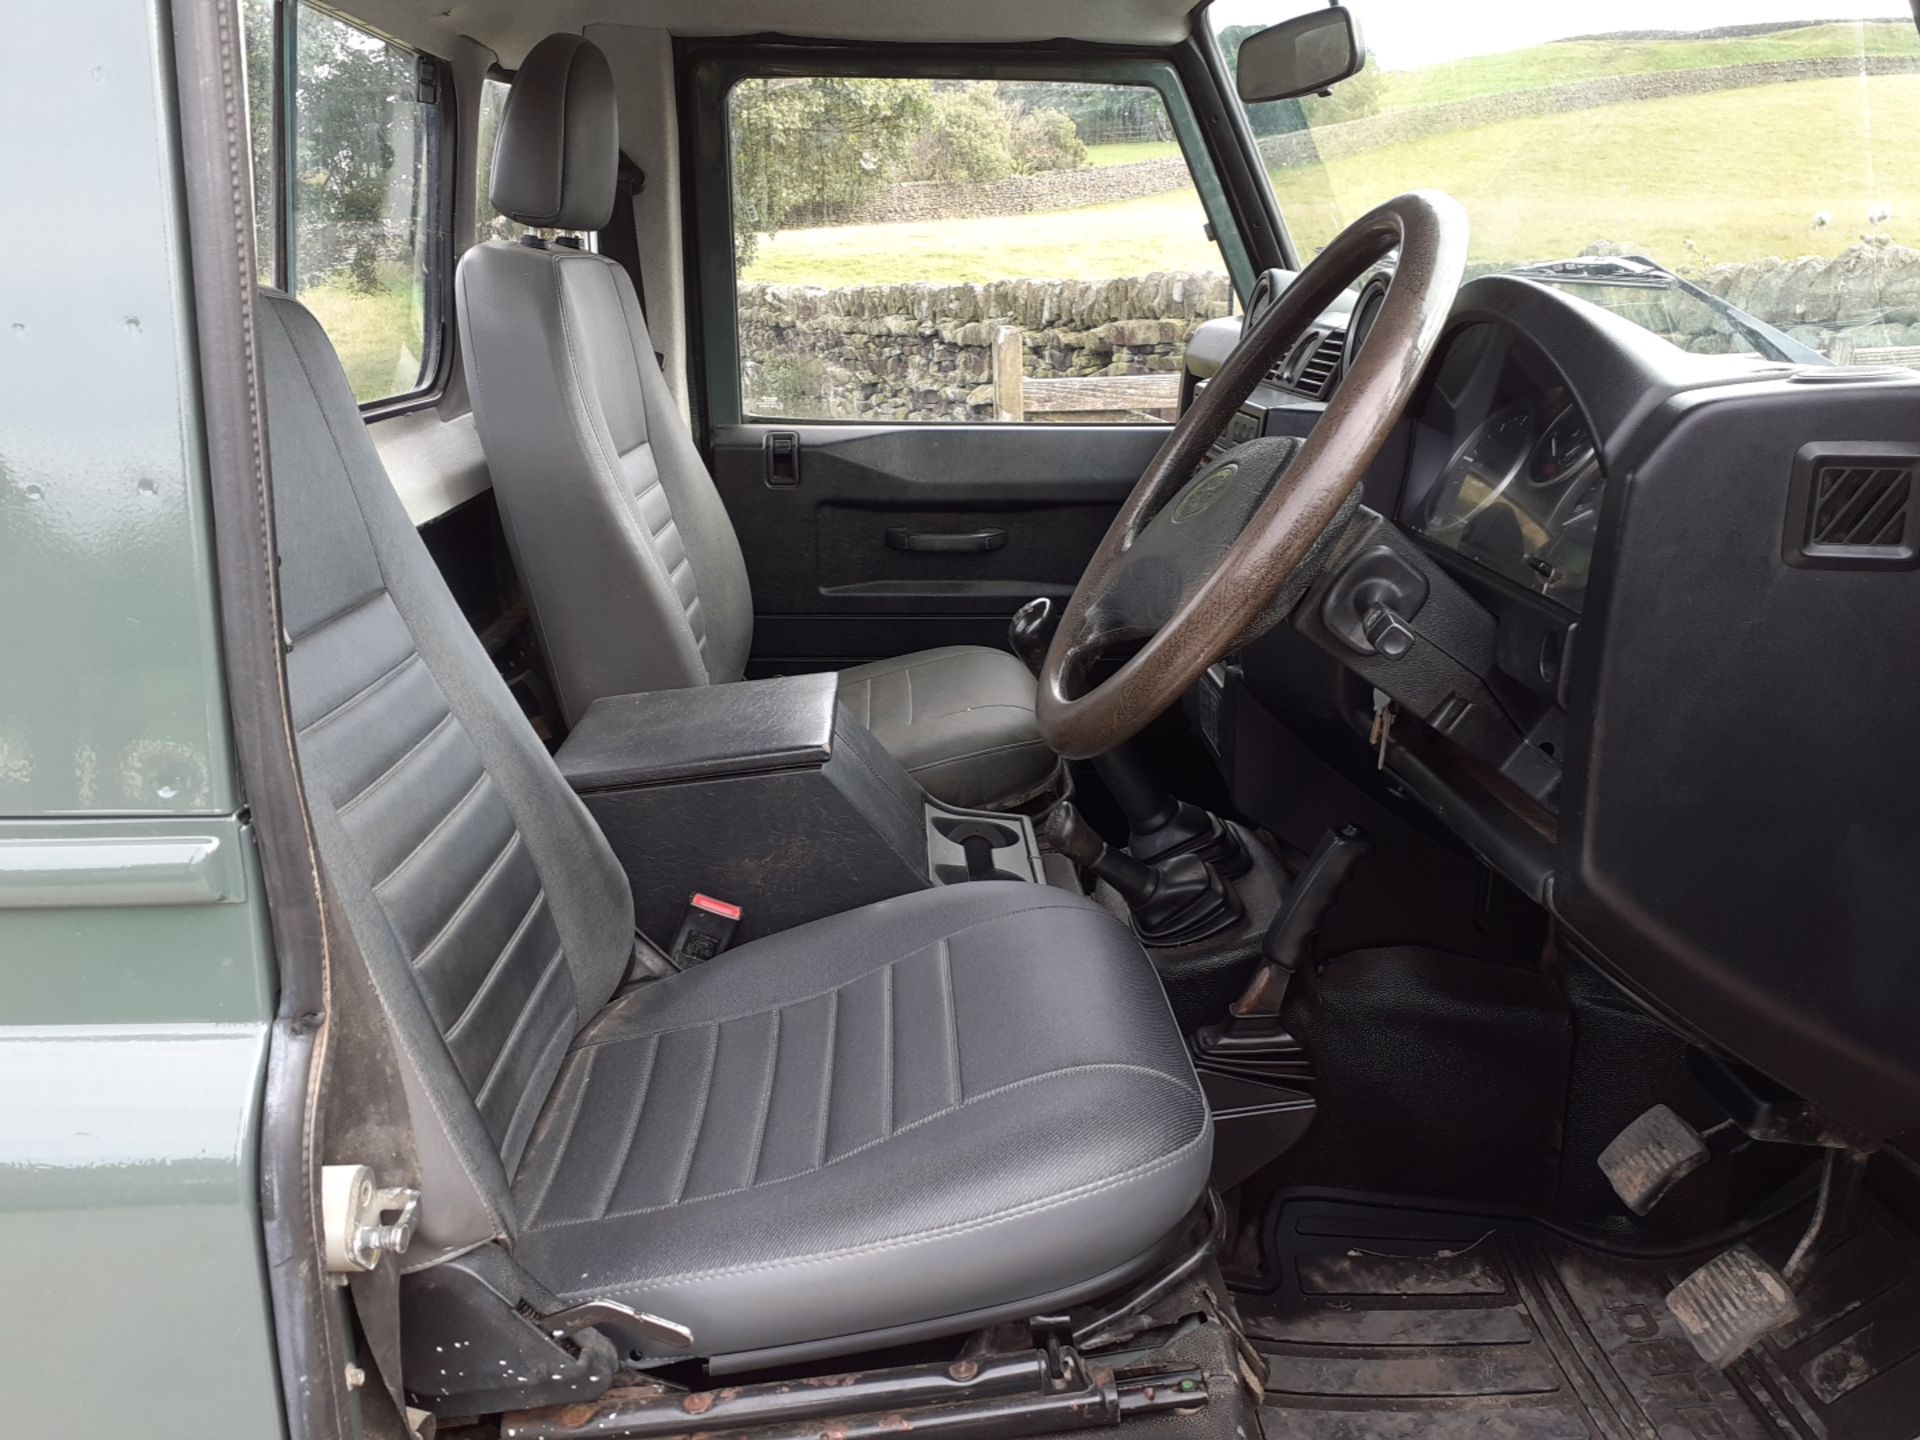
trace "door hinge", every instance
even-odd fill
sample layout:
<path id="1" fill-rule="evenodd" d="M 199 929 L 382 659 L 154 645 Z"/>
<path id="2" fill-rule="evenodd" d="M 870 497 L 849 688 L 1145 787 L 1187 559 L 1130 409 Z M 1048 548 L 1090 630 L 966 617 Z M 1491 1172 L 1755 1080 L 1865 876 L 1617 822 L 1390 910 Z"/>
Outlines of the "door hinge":
<path id="1" fill-rule="evenodd" d="M 344 1275 L 374 1269 L 383 1254 L 404 1254 L 419 1224 L 420 1190 L 408 1186 L 378 1187 L 370 1167 L 349 1164 L 322 1167 L 322 1201 L 325 1256 L 328 1272 Z"/>

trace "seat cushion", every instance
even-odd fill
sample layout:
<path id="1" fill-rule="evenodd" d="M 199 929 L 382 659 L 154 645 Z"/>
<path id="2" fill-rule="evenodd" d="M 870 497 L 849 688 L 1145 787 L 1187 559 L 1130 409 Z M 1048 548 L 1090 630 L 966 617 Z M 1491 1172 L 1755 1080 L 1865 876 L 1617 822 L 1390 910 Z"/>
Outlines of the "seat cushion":
<path id="1" fill-rule="evenodd" d="M 610 1298 L 687 1323 L 707 1356 L 900 1330 L 960 1329 L 983 1314 L 1017 1316 L 1100 1292 L 1176 1227 L 1206 1186 L 1211 1153 L 1210 1119 L 1157 975 L 1125 928 L 1091 903 L 1047 887 L 988 882 L 920 892 L 755 941 L 707 965 L 620 995 L 585 1028 L 566 1060 L 513 1185 L 523 1223 L 516 1258 L 564 1299 Z"/>
<path id="2" fill-rule="evenodd" d="M 1018 804 L 1047 788 L 1060 763 L 1041 736 L 1035 719 L 1036 683 L 1022 662 L 1009 653 L 976 646 L 953 646 L 922 651 L 841 671 L 841 701 L 932 796 L 955 806 L 987 809 Z"/>

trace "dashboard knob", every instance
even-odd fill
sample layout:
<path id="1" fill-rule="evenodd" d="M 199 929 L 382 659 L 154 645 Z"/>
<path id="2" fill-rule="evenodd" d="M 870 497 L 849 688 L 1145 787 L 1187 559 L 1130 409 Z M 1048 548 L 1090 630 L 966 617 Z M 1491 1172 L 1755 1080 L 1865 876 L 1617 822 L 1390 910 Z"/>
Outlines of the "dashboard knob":
<path id="1" fill-rule="evenodd" d="M 1375 604 L 1368 609 L 1363 620 L 1363 632 L 1377 653 L 1390 660 L 1397 660 L 1411 651 L 1416 639 L 1415 634 L 1401 617 L 1385 605 Z"/>

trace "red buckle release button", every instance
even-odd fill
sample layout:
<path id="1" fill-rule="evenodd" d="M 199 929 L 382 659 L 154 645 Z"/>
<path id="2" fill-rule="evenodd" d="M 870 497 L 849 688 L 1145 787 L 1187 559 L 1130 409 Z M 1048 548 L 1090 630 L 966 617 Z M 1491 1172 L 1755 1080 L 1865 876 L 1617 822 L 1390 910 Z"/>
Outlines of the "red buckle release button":
<path id="1" fill-rule="evenodd" d="M 730 920 L 737 921 L 742 917 L 743 912 L 742 907 L 696 892 L 691 898 L 690 903 L 693 907 Z"/>

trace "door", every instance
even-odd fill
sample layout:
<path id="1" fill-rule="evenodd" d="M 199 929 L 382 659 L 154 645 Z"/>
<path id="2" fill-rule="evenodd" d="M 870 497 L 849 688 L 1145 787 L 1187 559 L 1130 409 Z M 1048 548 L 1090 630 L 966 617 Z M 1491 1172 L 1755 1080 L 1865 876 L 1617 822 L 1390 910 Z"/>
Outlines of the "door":
<path id="1" fill-rule="evenodd" d="M 682 56 L 698 123 L 690 127 L 706 433 L 716 480 L 739 533 L 756 597 L 755 665 L 763 671 L 855 662 L 946 643 L 1002 644 L 1010 614 L 1033 596 L 1067 597 L 1119 505 L 1151 459 L 1183 403 L 1183 345 L 1199 323 L 1231 312 L 1248 266 L 1175 66 L 1166 60 L 1088 58 L 1083 52 L 1009 62 L 1000 51 L 772 50 L 733 47 Z"/>

